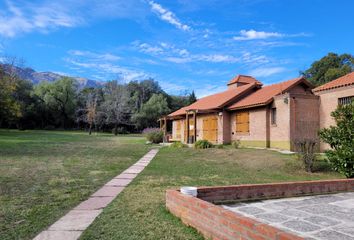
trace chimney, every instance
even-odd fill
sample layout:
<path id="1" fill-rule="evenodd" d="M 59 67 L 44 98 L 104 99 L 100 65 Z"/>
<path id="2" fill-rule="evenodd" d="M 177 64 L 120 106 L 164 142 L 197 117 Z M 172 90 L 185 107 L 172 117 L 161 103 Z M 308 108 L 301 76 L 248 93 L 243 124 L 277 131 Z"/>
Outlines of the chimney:
<path id="1" fill-rule="evenodd" d="M 237 88 L 237 87 L 242 86 L 247 84 L 256 83 L 261 85 L 263 84 L 251 76 L 243 75 L 237 75 L 237 76 L 230 80 L 227 85 L 229 90 L 230 89 Z"/>

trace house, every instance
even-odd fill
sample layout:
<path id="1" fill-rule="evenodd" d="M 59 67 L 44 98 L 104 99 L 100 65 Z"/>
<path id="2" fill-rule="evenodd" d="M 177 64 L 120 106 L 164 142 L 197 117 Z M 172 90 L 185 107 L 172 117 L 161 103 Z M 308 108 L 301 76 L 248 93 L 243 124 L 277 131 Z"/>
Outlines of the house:
<path id="1" fill-rule="evenodd" d="M 239 140 L 244 146 L 277 148 L 296 151 L 296 141 L 307 139 L 318 140 L 318 130 L 333 123 L 329 115 L 341 101 L 345 102 L 354 95 L 354 72 L 315 89 L 305 78 L 301 77 L 271 85 L 265 86 L 259 81 L 251 76 L 239 75 L 229 81 L 227 90 L 200 99 L 194 103 L 178 110 L 161 119 L 161 126 L 169 137 L 169 141 L 181 141 L 185 143 L 192 143 L 198 140 L 204 139 L 217 144 L 224 144 Z M 168 132 L 168 122 L 173 122 Z"/>
<path id="2" fill-rule="evenodd" d="M 337 107 L 339 105 L 347 104 L 354 100 L 354 71 L 344 76 L 325 84 L 313 89 L 313 93 L 319 97 L 319 114 L 320 120 L 319 125 L 320 129 L 325 128 L 335 124 L 334 120 L 331 116 L 330 113 L 334 111 Z M 322 151 L 329 148 L 328 144 L 321 143 L 320 147 Z"/>

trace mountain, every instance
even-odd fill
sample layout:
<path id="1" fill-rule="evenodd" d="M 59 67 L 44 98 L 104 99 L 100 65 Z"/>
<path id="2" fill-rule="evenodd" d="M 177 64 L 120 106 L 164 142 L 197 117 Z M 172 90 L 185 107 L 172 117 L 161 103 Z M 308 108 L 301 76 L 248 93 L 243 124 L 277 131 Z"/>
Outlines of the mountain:
<path id="1" fill-rule="evenodd" d="M 33 84 L 37 84 L 43 81 L 45 81 L 52 82 L 66 76 L 63 75 L 51 72 L 37 72 L 31 68 L 23 68 L 6 64 L 0 64 L 0 68 L 1 67 L 6 70 L 5 71 L 13 73 L 23 80 L 27 80 L 32 82 Z M 70 77 L 77 81 L 80 89 L 86 87 L 96 87 L 104 85 L 102 84 L 104 83 L 98 81 L 92 80 L 86 78 L 78 77 Z"/>

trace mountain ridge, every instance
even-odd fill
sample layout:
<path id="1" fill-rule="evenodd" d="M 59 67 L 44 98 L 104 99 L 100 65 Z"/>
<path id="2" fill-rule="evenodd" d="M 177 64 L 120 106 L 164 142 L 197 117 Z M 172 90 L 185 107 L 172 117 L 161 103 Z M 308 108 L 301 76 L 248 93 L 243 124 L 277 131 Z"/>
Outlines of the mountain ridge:
<path id="1" fill-rule="evenodd" d="M 99 81 L 93 80 L 87 78 L 79 77 L 74 77 L 60 74 L 48 71 L 42 72 L 38 72 L 33 69 L 28 67 L 24 68 L 7 64 L 0 64 L 0 65 L 5 71 L 14 73 L 16 76 L 24 80 L 28 80 L 34 84 L 38 84 L 44 81 L 51 82 L 53 82 L 59 79 L 64 77 L 68 77 L 72 78 L 78 82 L 79 88 L 92 87 L 98 87 L 103 85 L 103 83 Z"/>

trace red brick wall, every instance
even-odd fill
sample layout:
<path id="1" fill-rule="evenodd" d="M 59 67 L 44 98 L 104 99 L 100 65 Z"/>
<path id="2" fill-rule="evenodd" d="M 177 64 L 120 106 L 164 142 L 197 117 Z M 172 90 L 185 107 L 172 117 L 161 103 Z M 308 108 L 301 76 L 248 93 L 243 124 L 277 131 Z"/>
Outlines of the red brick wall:
<path id="1" fill-rule="evenodd" d="M 170 212 L 181 219 L 183 223 L 196 229 L 207 239 L 219 240 L 244 239 L 271 240 L 275 239 L 282 240 L 302 240 L 303 238 L 290 234 L 268 225 L 222 208 L 221 207 L 197 198 L 181 194 L 178 190 L 168 190 L 166 193 L 166 206 Z"/>
<path id="2" fill-rule="evenodd" d="M 336 180 L 320 181 L 298 182 L 267 184 L 244 185 L 221 187 L 208 187 L 198 188 L 198 198 L 181 194 L 178 190 L 167 190 L 166 195 L 166 207 L 171 213 L 180 218 L 185 224 L 195 228 L 207 239 L 213 239 L 217 240 L 222 239 L 227 240 L 236 239 L 279 240 L 299 240 L 303 238 L 283 231 L 269 225 L 265 224 L 223 208 L 210 202 L 245 200 L 264 198 L 287 197 L 299 196 L 309 194 L 316 194 L 346 191 L 354 191 L 354 179 L 351 180 Z"/>
<path id="3" fill-rule="evenodd" d="M 342 179 L 340 180 L 327 180 L 315 181 L 293 182 L 276 183 L 266 184 L 251 184 L 230 186 L 208 187 L 198 188 L 198 198 L 212 202 L 243 201 L 261 199 L 289 197 L 293 197 L 307 195 L 323 194 L 347 191 L 354 191 L 354 179 Z"/>

